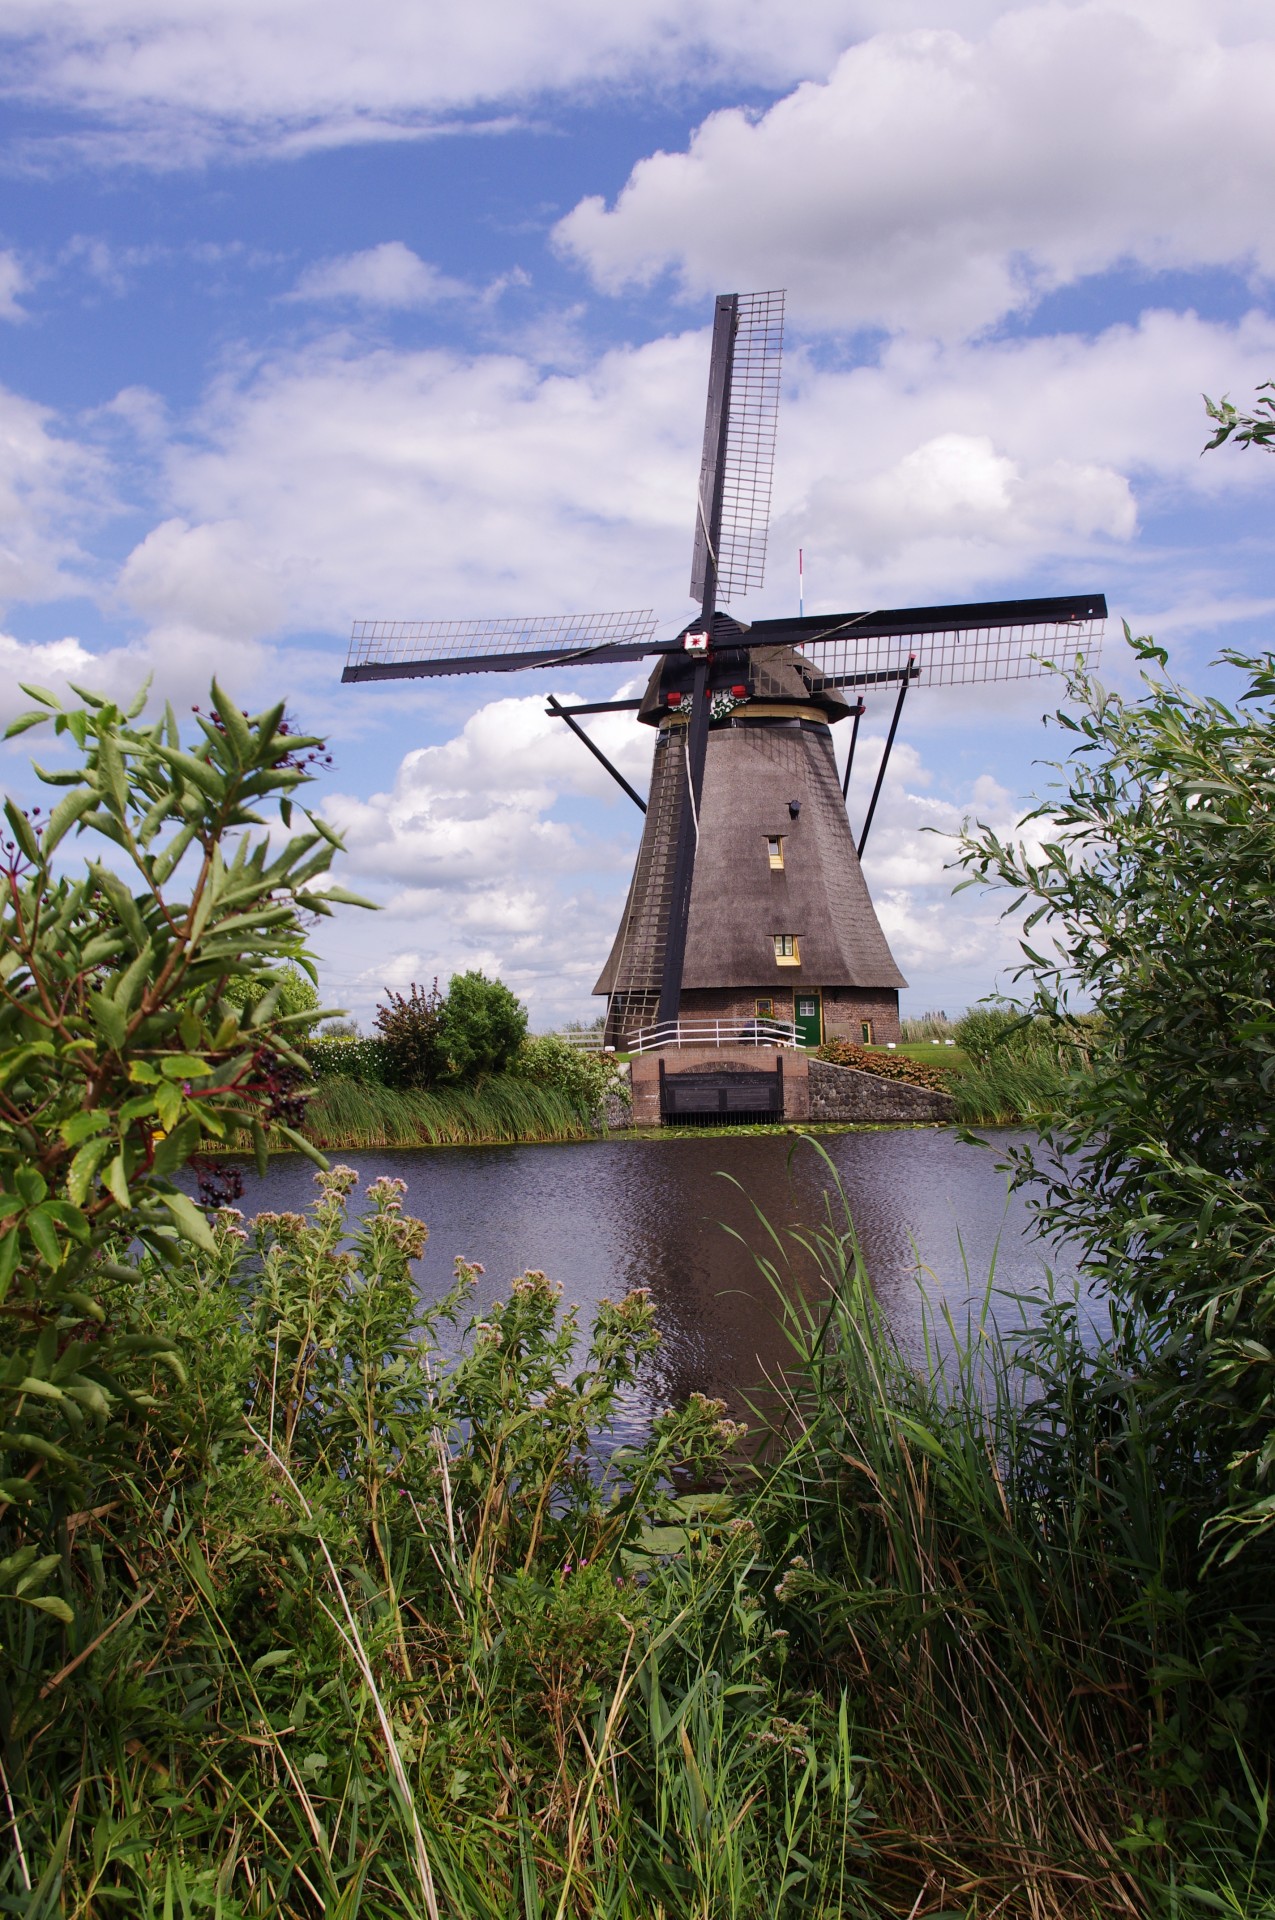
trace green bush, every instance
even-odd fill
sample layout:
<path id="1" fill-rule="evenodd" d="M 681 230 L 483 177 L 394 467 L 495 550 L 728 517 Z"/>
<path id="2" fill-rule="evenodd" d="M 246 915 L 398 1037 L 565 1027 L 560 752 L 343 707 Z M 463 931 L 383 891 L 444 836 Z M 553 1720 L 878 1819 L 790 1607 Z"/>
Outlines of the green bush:
<path id="1" fill-rule="evenodd" d="M 527 1033 L 527 1010 L 500 980 L 488 980 L 480 970 L 452 976 L 439 1018 L 439 1036 L 449 1078 L 464 1082 L 509 1069 Z"/>
<path id="2" fill-rule="evenodd" d="M 184 1243 L 213 1248 L 205 1218 L 177 1181 L 205 1139 L 248 1134 L 263 1167 L 267 1132 L 318 1158 L 301 1132 L 306 1074 L 293 1040 L 310 1016 L 282 1011 L 278 967 L 298 951 L 299 909 L 326 914 L 344 893 L 310 891 L 340 843 L 315 815 L 276 852 L 260 827 L 275 803 L 289 828 L 314 743 L 289 734 L 280 706 L 249 720 L 213 684 L 213 714 L 199 717 L 202 740 L 183 746 L 173 712 L 142 725 L 140 700 L 126 713 L 93 695 L 65 710 L 50 693 L 27 689 L 43 708 L 12 723 L 10 735 L 47 722 L 80 751 L 82 765 L 40 776 L 62 794 L 46 821 L 7 802 L 0 924 L 0 1445 L 0 1590 L 73 1623 L 79 1546 L 65 1519 L 82 1504 L 95 1464 L 136 1447 L 137 1422 L 157 1406 L 152 1356 L 183 1365 L 174 1339 L 153 1316 L 142 1330 L 127 1290 L 107 1304 L 114 1282 L 134 1280 L 120 1250 L 138 1242 L 154 1261 L 180 1261 Z M 78 873 L 64 861 L 70 832 L 99 843 Z M 64 1597 L 42 1594 L 56 1569 Z"/>
<path id="3" fill-rule="evenodd" d="M 391 1068 L 388 1047 L 383 1039 L 364 1036 L 340 1037 L 321 1035 L 305 1042 L 302 1051 L 312 1077 L 317 1082 L 340 1076 L 370 1085 L 389 1085 Z"/>
<path id="4" fill-rule="evenodd" d="M 115 1278 L 109 1311 L 179 1337 L 186 1375 L 154 1390 L 161 1406 L 128 1461 L 95 1461 L 76 1522 L 80 1548 L 61 1582 L 75 1625 L 0 1602 L 0 1634 L 22 1653 L 0 1670 L 6 1732 L 4 1793 L 22 1845 L 0 1849 L 0 1903 L 31 1914 L 34 1885 L 57 1887 L 55 1912 L 213 1913 L 304 1920 L 324 1912 L 375 1920 L 438 1912 L 475 1920 L 543 1912 L 630 1920 L 655 1910 L 842 1920 L 855 1887 L 866 1817 L 844 1709 L 788 1687 L 784 1640 L 769 1634 L 761 1597 L 771 1576 L 753 1529 L 673 1492 L 671 1478 L 715 1474 L 740 1432 L 702 1395 L 655 1419 L 640 1447 L 608 1443 L 656 1338 L 649 1296 L 633 1292 L 582 1329 L 544 1273 L 528 1272 L 479 1314 L 469 1304 L 478 1273 L 460 1261 L 452 1294 L 425 1310 L 410 1267 L 426 1240 L 393 1179 L 373 1182 L 361 1221 L 346 1212 L 354 1174 L 328 1173 L 311 1212 L 215 1217 L 211 1252 Z"/>
<path id="5" fill-rule="evenodd" d="M 526 1037 L 511 1063 L 511 1070 L 520 1077 L 562 1093 L 587 1116 L 604 1116 L 609 1098 L 631 1099 L 629 1083 L 612 1056 L 578 1047 L 556 1035 Z"/>
<path id="6" fill-rule="evenodd" d="M 227 1003 L 249 1014 L 271 991 L 276 995 L 275 1003 L 278 1014 L 296 1017 L 296 1024 L 292 1031 L 298 1044 L 309 1039 L 317 1022 L 324 1017 L 317 988 L 309 974 L 297 959 L 289 959 L 285 964 L 258 978 L 238 976 L 223 987 L 223 997 Z M 306 1015 L 310 1016 L 308 1023 L 301 1019 Z"/>
<path id="7" fill-rule="evenodd" d="M 972 876 L 1007 887 L 1050 942 L 1028 931 L 1019 975 L 1031 986 L 1031 1010 L 1065 1060 L 1086 1056 L 1090 1070 L 1072 1073 L 1042 1148 L 1017 1155 L 1018 1175 L 1044 1193 L 1043 1225 L 1077 1245 L 1095 1275 L 1144 1322 L 1152 1354 L 1144 1387 L 1152 1408 L 1189 1408 L 1200 1457 L 1212 1460 L 1212 1510 L 1200 1516 L 1228 1552 L 1275 1523 L 1275 1291 L 1271 1283 L 1275 1222 L 1275 1169 L 1270 1122 L 1275 1050 L 1275 656 L 1223 655 L 1246 683 L 1237 707 L 1191 695 L 1164 676 L 1164 651 L 1128 636 L 1143 666 L 1143 696 L 1125 702 L 1079 670 L 1070 679 L 1075 708 L 1057 716 L 1077 746 L 1061 773 L 1062 790 L 1028 818 L 1047 822 L 1040 854 L 981 827 L 967 835 L 960 859 Z"/>

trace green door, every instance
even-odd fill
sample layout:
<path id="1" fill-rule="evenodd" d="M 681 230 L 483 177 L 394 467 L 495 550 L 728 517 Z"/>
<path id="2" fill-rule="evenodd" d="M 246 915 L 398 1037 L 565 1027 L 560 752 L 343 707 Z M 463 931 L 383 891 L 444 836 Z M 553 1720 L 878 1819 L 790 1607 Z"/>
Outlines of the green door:
<path id="1" fill-rule="evenodd" d="M 823 1041 L 821 997 L 819 990 L 797 991 L 794 999 L 795 1023 L 800 1044 L 809 1047 L 817 1046 Z"/>

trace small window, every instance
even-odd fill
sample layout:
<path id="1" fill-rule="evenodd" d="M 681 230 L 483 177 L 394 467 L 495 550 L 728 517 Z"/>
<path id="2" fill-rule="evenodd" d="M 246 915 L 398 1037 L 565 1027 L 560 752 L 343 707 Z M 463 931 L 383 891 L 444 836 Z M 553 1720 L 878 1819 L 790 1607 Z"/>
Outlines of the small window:
<path id="1" fill-rule="evenodd" d="M 871 1021 L 863 1021 L 861 1024 L 861 1032 L 862 1044 L 866 1046 L 871 1046 L 873 1039 L 873 1030 Z"/>
<path id="2" fill-rule="evenodd" d="M 791 934 L 777 934 L 773 936 L 776 964 L 783 966 L 800 966 L 800 958 L 798 936 Z"/>
<path id="3" fill-rule="evenodd" d="M 767 849 L 770 869 L 775 870 L 783 870 L 785 866 L 784 849 L 784 836 L 767 836 Z"/>
<path id="4" fill-rule="evenodd" d="M 774 1001 L 770 998 L 760 998 L 755 1001 L 755 1016 L 759 1018 L 774 1018 Z"/>

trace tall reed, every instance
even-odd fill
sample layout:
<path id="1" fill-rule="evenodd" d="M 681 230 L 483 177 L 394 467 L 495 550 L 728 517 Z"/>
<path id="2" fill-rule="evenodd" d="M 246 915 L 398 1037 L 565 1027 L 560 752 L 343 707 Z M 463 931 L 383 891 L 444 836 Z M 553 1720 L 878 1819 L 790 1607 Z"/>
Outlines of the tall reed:
<path id="1" fill-rule="evenodd" d="M 775 1594 L 798 1674 L 812 1687 L 848 1689 L 874 1813 L 875 1886 L 894 1911 L 1021 1915 L 1036 1920 L 1141 1914 L 1178 1879 L 1240 1884 L 1251 1888 L 1264 1840 L 1270 1669 L 1258 1652 L 1275 1626 L 1269 1563 L 1202 1588 L 1200 1532 L 1218 1477 L 1168 1407 L 1147 1405 L 1138 1322 L 1114 1308 L 1102 1339 L 1088 1332 L 1075 1303 L 1041 1297 L 1032 1322 L 1005 1336 L 992 1319 L 996 1274 L 961 1325 L 947 1311 L 927 1323 L 925 1363 L 902 1354 L 871 1291 L 836 1176 L 823 1226 L 793 1236 L 823 1278 L 823 1297 L 807 1302 L 778 1240 L 762 1265 L 775 1289 L 793 1353 L 782 1428 L 786 1444 L 750 1513 L 776 1563 Z M 1260 1871 L 1270 1899 L 1270 1859 Z"/>
<path id="2" fill-rule="evenodd" d="M 559 1090 L 515 1075 L 493 1075 L 478 1085 L 448 1088 L 399 1090 L 338 1075 L 322 1080 L 306 1108 L 306 1133 L 322 1147 L 338 1149 L 454 1145 L 582 1139 L 597 1131 L 593 1117 Z"/>

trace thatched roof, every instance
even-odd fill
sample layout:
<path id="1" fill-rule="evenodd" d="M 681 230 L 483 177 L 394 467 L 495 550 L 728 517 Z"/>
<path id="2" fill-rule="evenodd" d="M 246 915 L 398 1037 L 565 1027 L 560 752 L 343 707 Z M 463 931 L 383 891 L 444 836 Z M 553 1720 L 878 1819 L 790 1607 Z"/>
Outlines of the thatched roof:
<path id="1" fill-rule="evenodd" d="M 709 734 L 683 984 L 685 988 L 801 985 L 900 988 L 907 984 L 892 957 L 864 882 L 842 798 L 829 733 L 800 726 L 742 725 Z M 800 945 L 801 968 L 776 966 L 773 935 L 795 933 Z M 780 872 L 770 869 L 766 840 L 782 835 L 785 865 Z M 801 809 L 794 819 L 789 806 L 795 800 Z"/>
<path id="2" fill-rule="evenodd" d="M 803 704 L 810 718 L 748 722 L 749 706 L 740 707 L 733 721 L 709 733 L 683 988 L 791 988 L 804 982 L 822 987 L 898 988 L 907 984 L 893 960 L 862 877 L 836 771 L 830 735 L 807 692 Z M 658 988 L 661 953 L 660 931 L 668 909 L 659 892 L 672 864 L 660 857 L 675 823 L 684 786 L 683 729 L 675 728 L 657 750 L 647 823 L 624 918 L 595 993 Z M 802 963 L 799 968 L 776 965 L 774 935 L 796 934 Z M 766 837 L 783 837 L 784 870 L 770 869 Z"/>

